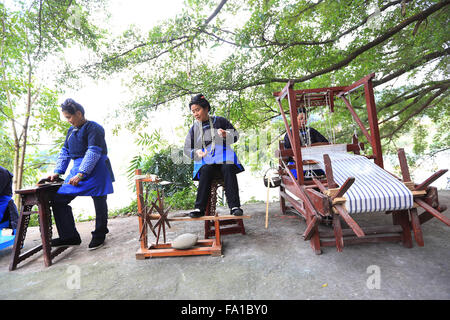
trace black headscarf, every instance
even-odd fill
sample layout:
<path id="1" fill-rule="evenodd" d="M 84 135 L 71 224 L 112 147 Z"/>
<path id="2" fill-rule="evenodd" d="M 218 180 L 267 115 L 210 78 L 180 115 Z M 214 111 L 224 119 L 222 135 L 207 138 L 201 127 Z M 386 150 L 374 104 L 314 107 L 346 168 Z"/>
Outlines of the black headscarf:
<path id="1" fill-rule="evenodd" d="M 195 104 L 200 106 L 205 109 L 207 108 L 208 112 L 210 111 L 210 103 L 206 99 L 203 94 L 197 94 L 191 98 L 191 100 L 189 104 L 189 108 L 191 108 L 191 106 Z"/>
<path id="2" fill-rule="evenodd" d="M 78 111 L 80 111 L 84 117 L 84 115 L 85 111 L 81 104 L 77 103 L 77 102 L 70 98 L 67 98 L 61 105 L 62 111 L 63 111 L 67 112 L 71 114 L 75 114 Z"/>

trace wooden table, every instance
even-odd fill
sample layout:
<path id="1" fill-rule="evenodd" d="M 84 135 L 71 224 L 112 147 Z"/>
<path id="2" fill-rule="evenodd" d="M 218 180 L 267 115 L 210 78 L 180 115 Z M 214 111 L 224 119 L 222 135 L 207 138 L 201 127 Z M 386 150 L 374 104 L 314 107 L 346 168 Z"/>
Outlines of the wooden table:
<path id="1" fill-rule="evenodd" d="M 13 254 L 11 263 L 9 269 L 11 271 L 16 269 L 18 264 L 29 257 L 38 252 L 42 249 L 44 254 L 44 263 L 46 267 L 51 266 L 53 258 L 69 247 L 61 247 L 52 251 L 51 248 L 50 242 L 52 235 L 52 226 L 50 206 L 49 202 L 52 195 L 57 192 L 62 183 L 53 183 L 40 185 L 32 188 L 18 190 L 14 191 L 21 196 L 21 209 L 19 213 L 19 217 L 17 231 L 13 249 Z M 42 243 L 22 254 L 21 255 L 21 250 L 23 247 L 31 214 L 39 214 L 39 220 L 41 239 Z M 36 211 L 32 211 L 34 206 L 37 206 L 38 210 Z"/>

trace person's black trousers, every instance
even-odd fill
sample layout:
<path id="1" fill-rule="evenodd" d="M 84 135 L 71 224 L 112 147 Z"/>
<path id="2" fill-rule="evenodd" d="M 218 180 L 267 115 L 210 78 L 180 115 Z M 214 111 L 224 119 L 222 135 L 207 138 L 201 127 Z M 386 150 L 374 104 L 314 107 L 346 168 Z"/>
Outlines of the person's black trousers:
<path id="1" fill-rule="evenodd" d="M 77 196 L 58 194 L 56 193 L 51 201 L 51 204 L 55 221 L 59 236 L 62 240 L 79 237 L 79 233 L 76 229 L 72 209 L 68 204 Z M 92 196 L 96 214 L 96 220 L 95 229 L 92 233 L 93 238 L 104 238 L 109 231 L 107 228 L 108 215 L 107 196 Z"/>
<path id="2" fill-rule="evenodd" d="M 211 164 L 209 165 L 203 165 L 199 171 L 199 182 L 195 204 L 195 208 L 205 211 L 211 190 L 211 184 L 213 179 L 218 177 L 223 176 L 225 187 L 225 194 L 229 208 L 240 207 L 240 203 L 238 183 L 236 173 L 236 166 L 233 164 Z"/>

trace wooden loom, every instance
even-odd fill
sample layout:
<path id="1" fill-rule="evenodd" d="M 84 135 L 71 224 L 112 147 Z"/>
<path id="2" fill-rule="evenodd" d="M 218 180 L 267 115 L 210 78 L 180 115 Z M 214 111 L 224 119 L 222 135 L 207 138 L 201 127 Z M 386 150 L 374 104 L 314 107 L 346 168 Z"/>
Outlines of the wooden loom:
<path id="1" fill-rule="evenodd" d="M 383 169 L 382 152 L 373 90 L 372 79 L 376 75 L 373 73 L 348 86 L 298 90 L 293 90 L 294 82 L 290 80 L 281 92 L 274 92 L 277 101 L 283 118 L 292 149 L 285 149 L 281 140 L 276 155 L 279 159 L 279 172 L 281 177 L 280 196 L 280 205 L 282 213 L 286 213 L 286 200 L 306 219 L 306 229 L 302 236 L 305 240 L 310 240 L 311 247 L 316 254 L 322 254 L 321 246 L 336 246 L 338 253 L 343 250 L 344 245 L 355 243 L 370 242 L 401 241 L 405 247 L 412 248 L 411 229 L 418 246 L 424 246 L 421 224 L 435 217 L 450 227 L 450 219 L 441 213 L 447 209 L 439 204 L 437 189 L 429 185 L 443 175 L 448 170 L 439 170 L 422 183 L 416 184 L 411 180 L 404 150 L 400 149 L 398 153 L 402 175 L 402 179 L 398 178 L 413 192 L 414 207 L 407 210 L 390 211 L 385 214 L 392 214 L 394 224 L 384 226 L 360 227 L 347 211 L 345 207 L 345 193 L 352 185 L 356 178 L 350 177 L 340 186 L 334 181 L 332 164 L 328 155 L 324 153 L 325 176 L 306 179 L 303 174 L 303 167 L 306 163 L 302 158 L 302 150 L 297 121 L 291 121 L 291 127 L 282 106 L 282 99 L 287 99 L 289 104 L 290 119 L 297 119 L 297 108 L 305 105 L 305 95 L 309 96 L 310 106 L 329 106 L 331 112 L 334 112 L 334 98 L 341 98 L 372 148 L 373 154 L 365 157 L 373 160 L 376 165 Z M 363 124 L 345 95 L 363 86 L 366 102 L 369 130 Z M 351 144 L 347 144 L 346 150 L 358 154 L 365 148 L 354 134 Z M 332 219 L 333 231 L 324 232 L 319 230 L 319 223 L 328 217 Z M 287 165 L 286 160 L 290 157 L 294 159 L 295 165 Z M 350 227 L 344 230 L 341 226 L 341 218 Z M 289 169 L 296 169 L 298 176 L 294 177 Z M 419 215 L 417 207 L 426 210 Z M 291 197 L 286 191 L 296 196 L 298 200 Z"/>

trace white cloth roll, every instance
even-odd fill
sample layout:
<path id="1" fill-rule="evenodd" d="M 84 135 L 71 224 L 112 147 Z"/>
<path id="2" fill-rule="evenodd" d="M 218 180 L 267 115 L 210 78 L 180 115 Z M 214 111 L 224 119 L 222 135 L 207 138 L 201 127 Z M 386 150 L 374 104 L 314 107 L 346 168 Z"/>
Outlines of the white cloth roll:
<path id="1" fill-rule="evenodd" d="M 345 148 L 344 150 L 341 145 L 330 145 L 326 146 L 321 146 L 305 148 L 305 153 L 302 148 L 302 160 L 314 160 L 318 162 L 320 167 L 325 170 L 323 155 L 328 154 L 331 160 L 334 179 L 337 184 L 341 185 L 350 177 L 354 177 L 355 181 L 344 195 L 347 199 L 346 204 L 346 208 L 349 213 L 380 212 L 385 211 L 409 209 L 413 207 L 413 196 L 411 191 L 400 181 L 365 157 L 347 153 Z"/>

